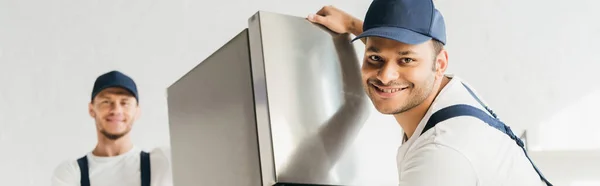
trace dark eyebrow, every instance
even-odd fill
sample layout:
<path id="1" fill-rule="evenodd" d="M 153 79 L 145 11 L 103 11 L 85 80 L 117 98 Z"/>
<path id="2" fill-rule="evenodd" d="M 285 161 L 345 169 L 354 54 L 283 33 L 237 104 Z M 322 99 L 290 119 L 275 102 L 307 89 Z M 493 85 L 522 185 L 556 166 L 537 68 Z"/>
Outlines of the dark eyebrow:
<path id="1" fill-rule="evenodd" d="M 380 50 L 378 48 L 371 46 L 367 48 L 367 51 L 372 52 L 379 53 Z"/>
<path id="2" fill-rule="evenodd" d="M 416 54 L 416 52 L 409 50 L 404 50 L 406 51 L 402 51 L 398 52 L 399 55 L 404 56 L 414 54 Z M 379 48 L 373 47 L 375 46 L 371 46 L 367 48 L 367 51 L 372 52 L 378 53 L 380 52 Z"/>
<path id="3" fill-rule="evenodd" d="M 101 94 L 96 97 L 99 99 L 108 99 L 108 96 Z"/>
<path id="4" fill-rule="evenodd" d="M 407 51 L 400 51 L 398 54 L 402 56 L 411 55 L 411 54 L 415 54 L 417 53 L 409 50 L 405 50 Z"/>

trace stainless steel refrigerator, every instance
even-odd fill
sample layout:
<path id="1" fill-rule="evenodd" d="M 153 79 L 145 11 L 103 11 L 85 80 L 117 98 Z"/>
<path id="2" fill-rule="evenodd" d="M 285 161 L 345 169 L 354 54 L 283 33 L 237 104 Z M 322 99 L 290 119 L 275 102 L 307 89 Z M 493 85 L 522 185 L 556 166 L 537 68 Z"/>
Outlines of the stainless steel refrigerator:
<path id="1" fill-rule="evenodd" d="M 309 22 L 305 18 L 260 11 L 249 18 L 249 26 L 241 31 L 227 43 L 168 88 L 168 105 L 174 186 L 206 185 L 213 186 L 329 185 L 371 185 L 382 178 L 372 169 L 362 169 L 356 166 L 361 161 L 383 161 L 395 166 L 394 159 L 379 160 L 361 159 L 355 157 L 368 150 L 369 143 L 356 144 L 354 140 L 370 114 L 370 103 L 361 85 L 360 64 L 349 36 L 336 34 L 323 27 Z"/>

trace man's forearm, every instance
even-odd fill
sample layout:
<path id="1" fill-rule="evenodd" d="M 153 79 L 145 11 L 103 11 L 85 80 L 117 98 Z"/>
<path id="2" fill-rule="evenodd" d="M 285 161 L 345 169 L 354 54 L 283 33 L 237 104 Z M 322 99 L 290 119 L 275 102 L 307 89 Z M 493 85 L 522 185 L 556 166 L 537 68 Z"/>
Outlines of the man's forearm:
<path id="1" fill-rule="evenodd" d="M 350 28 L 349 30 L 353 35 L 357 36 L 361 34 L 362 34 L 363 30 L 363 21 L 359 19 L 355 18 L 354 17 L 350 24 Z M 361 41 L 366 44 L 366 38 L 361 38 Z"/>

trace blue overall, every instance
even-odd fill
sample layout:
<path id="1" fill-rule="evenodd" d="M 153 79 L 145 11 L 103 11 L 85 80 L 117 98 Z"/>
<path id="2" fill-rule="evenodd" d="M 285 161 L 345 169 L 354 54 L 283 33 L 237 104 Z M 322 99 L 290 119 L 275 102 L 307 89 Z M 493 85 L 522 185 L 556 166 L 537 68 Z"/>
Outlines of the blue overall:
<path id="1" fill-rule="evenodd" d="M 508 135 L 512 139 L 523 149 L 525 155 L 533 166 L 539 176 L 548 186 L 553 186 L 543 175 L 528 156 L 527 152 L 524 147 L 524 143 L 511 131 L 510 127 L 506 125 L 501 121 L 497 118 L 496 114 L 483 103 L 474 93 L 469 87 L 464 84 L 463 85 L 468 91 L 490 114 L 489 116 L 485 111 L 469 105 L 463 104 L 459 104 L 450 106 L 442 109 L 436 112 L 430 117 L 425 126 L 421 134 L 432 128 L 437 124 L 443 121 L 454 117 L 463 116 L 471 116 L 479 119 L 483 121 L 489 125 L 495 128 Z"/>
<path id="2" fill-rule="evenodd" d="M 141 180 L 141 185 L 144 186 L 150 186 L 150 154 L 146 152 L 142 151 L 141 150 L 140 156 L 140 160 Z M 87 156 L 83 156 L 85 157 L 82 157 L 77 160 L 80 170 L 81 178 L 80 180 L 81 186 L 90 186 L 89 173 L 88 167 Z"/>

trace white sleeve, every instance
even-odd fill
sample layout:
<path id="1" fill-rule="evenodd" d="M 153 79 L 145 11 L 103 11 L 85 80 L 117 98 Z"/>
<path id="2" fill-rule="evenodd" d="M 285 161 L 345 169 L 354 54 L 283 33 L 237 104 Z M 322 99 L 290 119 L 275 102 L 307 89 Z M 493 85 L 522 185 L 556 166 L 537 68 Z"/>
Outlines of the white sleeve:
<path id="1" fill-rule="evenodd" d="M 478 180 L 470 161 L 462 154 L 454 149 L 444 145 L 433 143 L 429 143 L 419 147 L 406 156 L 406 158 L 400 168 L 400 186 L 458 186 L 473 186 L 477 185 Z"/>
<path id="2" fill-rule="evenodd" d="M 69 162 L 64 162 L 57 166 L 54 171 L 51 180 L 51 186 L 79 186 L 79 177 L 80 179 L 79 169 L 76 163 L 75 163 L 68 161 Z"/>
<path id="3" fill-rule="evenodd" d="M 171 165 L 171 159 L 170 148 L 164 147 L 154 148 L 150 153 L 151 153 L 150 159 L 151 158 L 151 185 L 154 186 L 171 186 L 173 185 Z"/>

